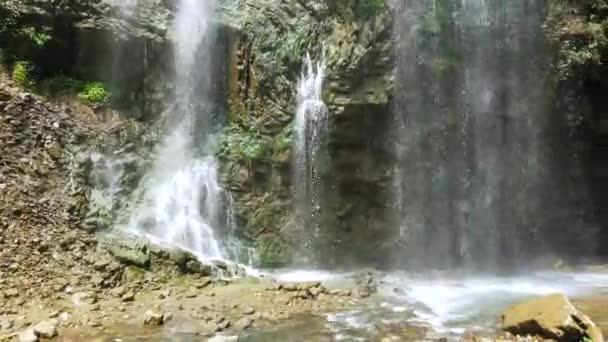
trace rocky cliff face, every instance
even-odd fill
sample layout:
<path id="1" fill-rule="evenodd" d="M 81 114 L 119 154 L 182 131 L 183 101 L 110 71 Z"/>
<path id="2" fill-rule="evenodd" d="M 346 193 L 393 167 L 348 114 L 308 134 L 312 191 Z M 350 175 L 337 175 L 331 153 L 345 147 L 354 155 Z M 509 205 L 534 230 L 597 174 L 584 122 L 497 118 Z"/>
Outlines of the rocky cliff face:
<path id="1" fill-rule="evenodd" d="M 356 264 L 383 264 L 375 256 L 388 254 L 381 251 L 395 248 L 390 193 L 394 161 L 391 117 L 394 69 L 391 12 L 386 2 L 369 0 L 313 1 L 246 0 L 223 2 L 218 10 L 221 40 L 218 51 L 227 64 L 218 66 L 218 72 L 226 77 L 218 95 L 227 99 L 226 125 L 218 155 L 222 163 L 222 181 L 234 196 L 240 238 L 251 243 L 258 252 L 260 263 L 265 266 L 282 266 L 299 259 L 300 254 L 317 254 L 325 266 Z M 42 70 L 42 77 L 65 72 L 87 79 L 99 79 L 108 83 L 114 92 L 113 106 L 137 122 L 139 127 L 97 152 L 111 154 L 118 151 L 119 160 L 127 160 L 121 180 L 125 199 L 132 196 L 154 142 L 155 131 L 162 126 L 162 115 L 167 97 L 173 90 L 166 80 L 172 72 L 168 46 L 174 1 L 142 1 L 130 17 L 107 1 L 62 1 L 10 0 L 0 4 L 2 49 L 28 59 Z M 308 52 L 317 60 L 325 56 L 327 66 L 324 99 L 330 111 L 329 163 L 323 167 L 322 227 L 315 253 L 299 247 L 308 229 L 295 224 L 292 201 L 293 121 L 296 110 L 296 85 L 301 72 L 303 57 Z M 560 49 L 559 74 L 568 80 L 559 82 L 558 87 L 571 101 L 565 101 L 563 107 L 568 109 L 581 92 L 590 94 L 568 75 L 584 75 L 584 88 L 604 90 L 601 66 L 605 57 L 605 0 L 581 3 L 551 2 L 547 31 Z M 111 226 L 116 218 L 116 210 L 126 209 L 128 200 L 95 207 L 88 214 L 89 220 L 100 228 Z M 598 95 L 589 98 L 594 113 L 605 112 Z M 585 127 L 573 107 L 569 112 L 575 127 Z M 36 44 L 46 34 L 53 38 L 41 47 Z M 104 182 L 98 169 L 89 180 Z M 150 137 L 139 139 L 143 132 L 150 132 Z M 574 165 L 572 172 L 583 172 Z"/>
<path id="2" fill-rule="evenodd" d="M 384 242 L 382 237 L 388 230 L 380 218 L 387 209 L 387 187 L 390 174 L 389 149 L 382 134 L 388 131 L 392 80 L 391 16 L 388 7 L 383 4 L 372 6 L 368 2 L 350 1 L 335 5 L 320 1 L 306 2 L 246 1 L 239 10 L 228 79 L 229 85 L 230 122 L 220 155 L 224 161 L 224 179 L 236 196 L 236 203 L 245 235 L 254 241 L 259 250 L 262 264 L 279 266 L 290 262 L 293 253 L 311 253 L 297 248 L 312 227 L 298 227 L 294 221 L 291 188 L 293 152 L 293 121 L 296 110 L 296 86 L 306 53 L 310 53 L 318 60 L 325 56 L 327 68 L 324 99 L 330 110 L 330 132 L 329 153 L 331 158 L 322 175 L 323 191 L 321 213 L 322 218 L 320 244 L 313 248 L 328 252 L 320 255 L 326 265 L 343 264 L 346 259 L 356 263 L 370 261 L 369 255 Z"/>

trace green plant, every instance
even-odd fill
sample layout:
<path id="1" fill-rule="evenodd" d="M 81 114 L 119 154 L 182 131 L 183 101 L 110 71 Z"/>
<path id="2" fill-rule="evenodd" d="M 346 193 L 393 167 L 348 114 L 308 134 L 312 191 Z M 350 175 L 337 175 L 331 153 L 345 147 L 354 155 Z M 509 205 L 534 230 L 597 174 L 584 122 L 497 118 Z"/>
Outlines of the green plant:
<path id="1" fill-rule="evenodd" d="M 14 64 L 13 69 L 12 76 L 12 80 L 20 86 L 23 87 L 29 87 L 33 86 L 35 82 L 31 78 L 32 69 L 33 69 L 30 63 L 25 61 L 19 61 Z"/>
<path id="2" fill-rule="evenodd" d="M 52 38 L 50 34 L 44 32 L 49 30 L 46 29 L 39 30 L 33 27 L 25 27 L 20 30 L 19 33 L 34 42 L 35 46 L 42 47 Z"/>
<path id="3" fill-rule="evenodd" d="M 89 104 L 98 105 L 105 103 L 111 98 L 111 93 L 107 89 L 103 83 L 99 82 L 90 82 L 85 84 L 83 89 L 79 92 L 78 97 Z"/>
<path id="4" fill-rule="evenodd" d="M 83 81 L 67 76 L 63 75 L 59 75 L 41 81 L 39 88 L 41 92 L 54 96 L 61 95 L 72 94 L 76 94 L 80 92 L 84 89 L 85 85 Z"/>
<path id="5" fill-rule="evenodd" d="M 385 0 L 364 0 L 363 7 L 364 10 L 374 12 L 378 11 L 384 8 L 385 6 Z"/>

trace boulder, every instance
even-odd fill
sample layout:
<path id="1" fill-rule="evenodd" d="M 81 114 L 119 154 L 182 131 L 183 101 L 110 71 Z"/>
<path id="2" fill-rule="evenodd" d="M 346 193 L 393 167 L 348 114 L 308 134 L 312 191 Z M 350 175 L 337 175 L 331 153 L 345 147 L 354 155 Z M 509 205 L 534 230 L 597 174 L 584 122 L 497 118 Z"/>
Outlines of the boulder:
<path id="1" fill-rule="evenodd" d="M 142 268 L 146 268 L 150 265 L 151 257 L 149 251 L 149 244 L 147 241 L 134 238 L 129 238 L 107 237 L 102 242 L 102 244 L 110 253 L 113 256 L 119 261 L 124 264 L 137 266 Z"/>
<path id="2" fill-rule="evenodd" d="M 35 334 L 33 329 L 32 328 L 28 328 L 17 335 L 17 341 L 22 342 L 36 342 L 39 340 L 37 335 Z"/>
<path id="3" fill-rule="evenodd" d="M 525 336 L 530 335 L 555 340 L 561 342 L 577 342 L 587 340 L 598 342 L 603 342 L 601 330 L 592 322 L 590 318 L 575 308 L 565 295 L 561 294 L 553 294 L 535 298 L 517 304 L 507 309 L 502 316 L 502 323 L 503 329 L 515 335 L 520 335 Z"/>
<path id="4" fill-rule="evenodd" d="M 198 274 L 200 274 L 203 276 L 210 276 L 212 272 L 212 270 L 211 266 L 207 265 L 204 264 L 197 260 L 191 260 L 186 263 L 186 269 L 190 272 Z"/>
<path id="5" fill-rule="evenodd" d="M 56 336 L 58 332 L 57 329 L 59 325 L 59 320 L 54 318 L 38 323 L 33 327 L 33 331 L 37 336 L 45 338 L 52 338 Z"/>
<path id="6" fill-rule="evenodd" d="M 164 315 L 150 310 L 149 310 L 144 314 L 144 318 L 143 323 L 145 325 L 157 325 L 155 326 L 163 325 L 165 321 L 165 319 Z"/>

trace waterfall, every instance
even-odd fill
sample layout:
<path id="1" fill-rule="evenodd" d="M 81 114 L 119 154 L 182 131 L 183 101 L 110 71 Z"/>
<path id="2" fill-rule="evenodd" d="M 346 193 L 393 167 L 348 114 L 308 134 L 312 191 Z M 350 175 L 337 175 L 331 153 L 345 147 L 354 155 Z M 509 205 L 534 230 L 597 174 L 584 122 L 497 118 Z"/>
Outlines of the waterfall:
<path id="1" fill-rule="evenodd" d="M 146 192 L 143 200 L 128 223 L 128 230 L 144 235 L 153 240 L 191 251 L 203 259 L 219 259 L 225 255 L 217 235 L 227 223 L 225 205 L 227 196 L 218 183 L 217 163 L 213 156 L 213 123 L 212 80 L 210 76 L 213 65 L 211 55 L 213 50 L 214 28 L 211 23 L 214 7 L 214 1 L 180 0 L 173 30 L 175 69 L 175 101 L 168 111 L 167 124 L 170 130 L 157 154 L 154 166 L 145 183 Z"/>
<path id="2" fill-rule="evenodd" d="M 521 0 L 490 2 L 483 0 L 416 1 L 398 0 L 395 10 L 396 68 L 395 114 L 398 140 L 396 152 L 399 161 L 395 173 L 395 202 L 398 207 L 401 238 L 407 239 L 407 246 L 396 253 L 406 262 L 418 267 L 431 268 L 465 267 L 491 269 L 525 264 L 528 258 L 550 252 L 551 247 L 548 238 L 576 230 L 577 218 L 567 194 L 559 193 L 562 177 L 554 162 L 555 151 L 558 147 L 551 121 L 551 103 L 549 82 L 551 55 L 542 30 L 544 0 Z M 580 243 L 578 236 L 564 236 L 565 241 L 572 237 L 572 244 Z"/>
<path id="3" fill-rule="evenodd" d="M 301 78 L 298 84 L 296 117 L 295 122 L 295 150 L 293 182 L 295 209 L 297 220 L 298 230 L 302 235 L 300 239 L 304 248 L 310 249 L 314 248 L 312 244 L 317 242 L 320 226 L 320 212 L 321 208 L 320 197 L 321 184 L 320 171 L 326 150 L 328 123 L 327 108 L 322 99 L 322 88 L 325 75 L 325 67 L 324 60 L 315 64 L 307 53 L 305 60 Z"/>
<path id="4" fill-rule="evenodd" d="M 124 17 L 130 17 L 133 13 L 134 12 L 136 7 L 137 7 L 137 1 L 139 0 L 114 0 L 114 6 L 116 6 Z"/>

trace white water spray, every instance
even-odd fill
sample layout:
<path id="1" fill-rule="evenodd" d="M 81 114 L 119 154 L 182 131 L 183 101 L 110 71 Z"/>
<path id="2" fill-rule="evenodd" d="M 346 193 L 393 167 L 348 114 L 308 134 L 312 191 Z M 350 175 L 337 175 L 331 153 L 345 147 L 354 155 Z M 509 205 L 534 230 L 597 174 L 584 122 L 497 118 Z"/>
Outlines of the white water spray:
<path id="1" fill-rule="evenodd" d="M 322 88 L 325 75 L 325 63 L 323 57 L 321 62 L 313 64 L 311 57 L 307 53 L 303 72 L 298 85 L 297 108 L 295 123 L 295 162 L 293 183 L 294 187 L 295 207 L 299 228 L 302 233 L 308 239 L 301 239 L 305 247 L 312 248 L 311 244 L 316 238 L 319 232 L 319 215 L 320 209 L 319 192 L 321 188 L 321 182 L 319 173 L 322 161 L 322 157 L 326 150 L 326 142 L 328 127 L 328 113 L 327 108 L 322 99 Z M 309 229 L 314 229 L 311 235 Z"/>
<path id="2" fill-rule="evenodd" d="M 210 151 L 212 145 L 210 123 L 210 105 L 205 103 L 210 96 L 209 76 L 212 65 L 210 61 L 212 48 L 210 36 L 213 28 L 210 23 L 213 12 L 213 1 L 181 0 L 174 26 L 176 89 L 174 104 L 170 110 L 169 124 L 174 125 L 159 152 L 153 169 L 146 183 L 148 190 L 143 201 L 127 226 L 130 231 L 146 236 L 153 241 L 178 247 L 192 252 L 202 259 L 222 259 L 223 253 L 215 233 L 227 222 L 222 219 L 224 193 L 218 182 L 217 164 Z M 203 136 L 201 144 L 195 136 Z"/>

